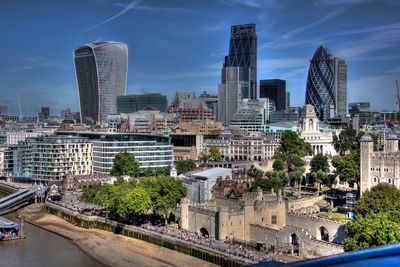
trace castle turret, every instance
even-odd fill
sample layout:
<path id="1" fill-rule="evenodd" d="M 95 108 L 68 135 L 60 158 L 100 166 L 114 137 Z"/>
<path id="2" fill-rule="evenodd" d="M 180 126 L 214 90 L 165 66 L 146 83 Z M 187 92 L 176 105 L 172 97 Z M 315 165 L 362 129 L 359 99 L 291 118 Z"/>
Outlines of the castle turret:
<path id="1" fill-rule="evenodd" d="M 373 152 L 373 140 L 369 134 L 367 133 L 366 133 L 361 137 L 360 142 L 360 194 L 362 195 L 365 190 L 371 188 L 371 174 L 370 176 L 371 168 L 371 156 Z"/>
<path id="2" fill-rule="evenodd" d="M 398 141 L 398 137 L 395 135 L 389 135 L 386 139 L 386 153 L 394 153 L 399 151 L 398 147 L 399 145 Z"/>
<path id="3" fill-rule="evenodd" d="M 225 239 L 229 237 L 229 208 L 227 207 L 219 207 L 218 214 L 218 235 L 217 239 L 220 240 L 227 240 Z"/>
<path id="4" fill-rule="evenodd" d="M 185 230 L 189 230 L 189 219 L 188 217 L 189 213 L 188 209 L 189 207 L 189 203 L 188 199 L 182 197 L 180 205 L 181 207 L 181 213 L 180 224 L 181 228 Z"/>

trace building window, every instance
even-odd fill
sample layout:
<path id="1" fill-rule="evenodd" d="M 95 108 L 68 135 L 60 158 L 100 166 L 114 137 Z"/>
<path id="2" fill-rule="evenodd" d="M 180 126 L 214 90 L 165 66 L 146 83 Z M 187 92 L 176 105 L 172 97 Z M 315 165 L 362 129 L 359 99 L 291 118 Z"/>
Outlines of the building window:
<path id="1" fill-rule="evenodd" d="M 277 224 L 277 216 L 276 215 L 272 215 L 271 218 L 271 224 L 273 224 L 273 225 Z"/>

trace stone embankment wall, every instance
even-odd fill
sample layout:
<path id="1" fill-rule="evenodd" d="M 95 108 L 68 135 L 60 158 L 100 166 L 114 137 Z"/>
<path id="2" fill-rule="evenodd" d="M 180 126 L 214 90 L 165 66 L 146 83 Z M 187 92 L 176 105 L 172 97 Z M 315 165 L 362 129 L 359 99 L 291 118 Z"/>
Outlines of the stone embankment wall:
<path id="1" fill-rule="evenodd" d="M 84 228 L 95 228 L 112 232 L 118 234 L 134 238 L 186 254 L 221 266 L 232 267 L 241 266 L 245 264 L 245 262 L 232 258 L 198 246 L 188 244 L 183 241 L 177 240 L 171 237 L 157 233 L 151 232 L 141 228 L 127 225 L 108 220 L 104 218 L 96 216 L 88 216 L 80 214 L 50 203 L 45 203 L 45 212 L 55 215 L 77 226 Z"/>

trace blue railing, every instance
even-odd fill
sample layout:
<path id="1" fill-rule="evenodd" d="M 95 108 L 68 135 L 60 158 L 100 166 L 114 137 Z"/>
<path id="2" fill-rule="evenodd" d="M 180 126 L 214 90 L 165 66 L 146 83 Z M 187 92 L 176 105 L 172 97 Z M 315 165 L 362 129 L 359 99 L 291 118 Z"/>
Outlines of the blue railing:
<path id="1" fill-rule="evenodd" d="M 314 259 L 295 262 L 286 264 L 274 262 L 268 262 L 257 264 L 251 266 L 270 267 L 274 266 L 291 267 L 375 267 L 379 266 L 388 267 L 396 267 L 400 266 L 400 243 L 395 244 L 383 246 L 367 249 L 344 253 L 336 255 L 330 256 Z"/>

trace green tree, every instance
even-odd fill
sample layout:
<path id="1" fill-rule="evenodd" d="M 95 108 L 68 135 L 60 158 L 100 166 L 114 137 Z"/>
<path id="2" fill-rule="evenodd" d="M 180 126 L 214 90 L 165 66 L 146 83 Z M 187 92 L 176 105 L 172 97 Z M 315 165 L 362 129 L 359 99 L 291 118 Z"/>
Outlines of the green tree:
<path id="1" fill-rule="evenodd" d="M 346 231 L 348 236 L 343 243 L 345 251 L 349 251 L 396 243 L 400 242 L 400 224 L 392 221 L 387 213 L 382 212 L 377 214 L 369 214 L 363 218 L 362 216 L 356 217 L 354 221 L 351 221 L 346 224 Z"/>
<path id="2" fill-rule="evenodd" d="M 327 157 L 322 154 L 316 154 L 312 159 L 310 163 L 311 168 L 310 169 L 311 172 L 316 172 L 320 171 L 325 172 L 325 173 L 329 171 L 329 165 Z"/>
<path id="3" fill-rule="evenodd" d="M 114 159 L 112 168 L 110 172 L 110 175 L 115 176 L 124 176 L 126 175 L 132 177 L 136 177 L 140 174 L 139 162 L 135 160 L 135 158 L 133 154 L 128 152 L 121 152 L 116 155 Z"/>
<path id="4" fill-rule="evenodd" d="M 257 178 L 262 178 L 264 176 L 264 172 L 261 170 L 257 168 L 253 165 L 251 165 L 249 169 L 248 171 L 247 169 L 247 173 L 250 177 Z"/>
<path id="5" fill-rule="evenodd" d="M 279 158 L 283 160 L 287 159 L 289 156 L 294 155 L 298 155 L 301 157 L 312 154 L 312 150 L 311 145 L 307 142 L 306 142 L 301 138 L 300 138 L 296 132 L 287 130 L 283 132 L 280 142 L 280 144 L 277 150 L 277 154 L 275 158 Z"/>
<path id="6" fill-rule="evenodd" d="M 218 160 L 222 157 L 221 153 L 219 149 L 216 145 L 212 145 L 210 148 L 210 157 L 214 160 Z"/>
<path id="7" fill-rule="evenodd" d="M 372 213 L 376 214 L 382 212 L 388 212 L 392 214 L 396 214 L 400 209 L 400 192 L 396 186 L 385 183 L 381 183 L 376 186 L 364 192 L 362 196 L 357 202 L 354 211 L 358 215 L 365 216 L 368 214 Z"/>
<path id="8" fill-rule="evenodd" d="M 273 163 L 273 167 L 272 165 L 274 171 L 283 171 L 285 166 L 284 167 L 284 162 L 280 159 L 275 159 Z"/>
<path id="9" fill-rule="evenodd" d="M 351 150 L 352 149 L 357 149 L 358 147 L 357 137 L 357 133 L 354 129 L 350 127 L 345 127 L 340 133 L 338 137 L 336 134 L 333 138 L 333 142 L 335 150 L 341 155 L 345 155 L 346 152 Z"/>
<path id="10" fill-rule="evenodd" d="M 354 183 L 359 184 L 360 174 L 360 161 L 359 150 L 352 150 L 347 154 L 343 156 L 337 156 L 333 157 L 332 161 L 332 165 L 335 167 L 335 171 L 336 175 L 339 175 L 339 179 L 342 181 L 348 182 L 350 184 Z"/>
<path id="11" fill-rule="evenodd" d="M 194 160 L 188 159 L 190 160 L 183 160 L 175 161 L 176 169 L 178 174 L 189 172 L 195 170 L 197 166 Z"/>
<path id="12" fill-rule="evenodd" d="M 81 199 L 86 202 L 93 203 L 93 202 L 101 187 L 101 183 L 90 184 L 87 188 L 84 189 L 80 198 Z"/>
<path id="13" fill-rule="evenodd" d="M 148 192 L 152 202 L 152 206 L 154 213 L 164 219 L 166 219 L 170 211 L 175 208 L 180 199 L 186 196 L 187 192 L 187 188 L 183 184 L 181 180 L 177 180 L 171 177 L 160 177 L 156 179 L 145 178 L 141 180 L 140 185 L 142 187 Z"/>
<path id="14" fill-rule="evenodd" d="M 347 223 L 346 226 L 347 237 L 344 243 L 344 249 L 348 251 L 400 242 L 400 191 L 393 185 L 382 183 L 364 192 L 362 197 L 357 202 L 354 211 L 356 216 L 355 220 Z"/>
<path id="15" fill-rule="evenodd" d="M 142 215 L 146 214 L 151 207 L 152 202 L 150 196 L 145 190 L 145 188 L 137 187 L 128 191 L 122 196 L 121 200 L 117 209 L 117 213 L 119 216 L 127 218 L 128 217 L 138 215 Z"/>

